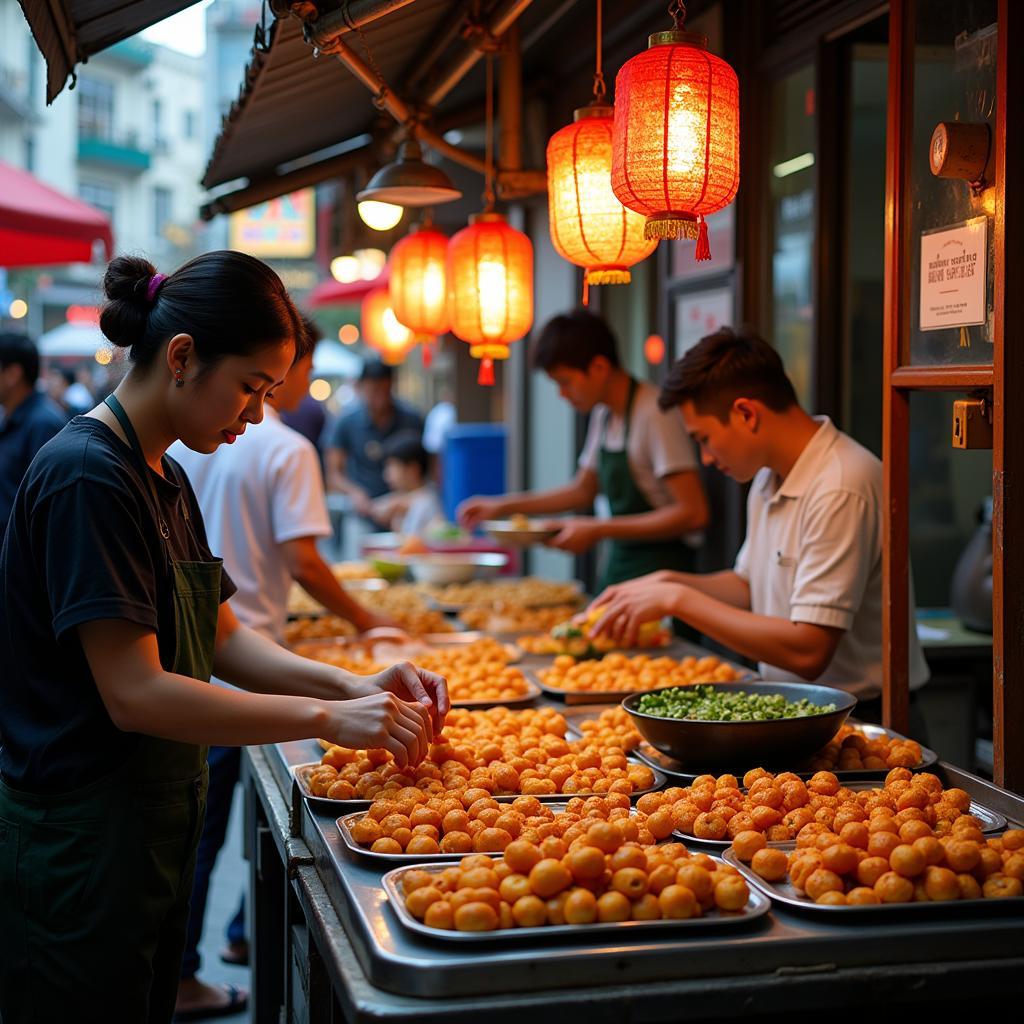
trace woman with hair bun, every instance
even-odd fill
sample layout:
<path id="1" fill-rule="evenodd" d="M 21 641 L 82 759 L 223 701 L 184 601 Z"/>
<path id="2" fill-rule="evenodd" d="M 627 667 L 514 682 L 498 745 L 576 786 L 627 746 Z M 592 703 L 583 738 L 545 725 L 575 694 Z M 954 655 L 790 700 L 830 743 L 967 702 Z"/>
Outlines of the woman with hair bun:
<path id="1" fill-rule="evenodd" d="M 360 677 L 292 654 L 238 623 L 226 602 L 236 588 L 209 549 L 195 496 L 181 468 L 163 453 L 176 440 L 207 454 L 262 420 L 264 401 L 310 344 L 300 318 L 279 277 L 265 263 L 235 251 L 201 255 L 167 277 L 142 258 L 117 257 L 106 271 L 101 329 L 114 345 L 130 349 L 131 370 L 106 402 L 72 421 L 37 454 L 18 492 L 0 556 L 2 746 L 0 758 L 0 1017 L 6 1023 L 53 1020 L 168 1022 L 173 1017 L 198 839 L 205 809 L 205 746 L 260 744 L 321 736 L 347 748 L 386 747 L 402 767 L 422 760 L 449 707 L 444 679 L 404 663 L 371 677 Z M 213 672 L 242 689 L 234 691 L 208 685 Z"/>

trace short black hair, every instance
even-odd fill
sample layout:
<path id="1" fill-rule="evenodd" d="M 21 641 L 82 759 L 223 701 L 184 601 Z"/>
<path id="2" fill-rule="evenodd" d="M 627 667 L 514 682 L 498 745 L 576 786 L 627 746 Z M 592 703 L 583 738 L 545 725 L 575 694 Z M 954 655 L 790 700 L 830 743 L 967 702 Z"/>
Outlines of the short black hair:
<path id="1" fill-rule="evenodd" d="M 664 411 L 690 400 L 700 412 L 710 412 L 725 421 L 736 398 L 757 399 L 774 411 L 780 412 L 798 404 L 797 396 L 779 355 L 766 341 L 746 325 L 735 328 L 724 326 L 714 333 L 703 338 L 671 367 L 660 392 L 659 405 Z"/>
<path id="2" fill-rule="evenodd" d="M 394 374 L 393 368 L 378 359 L 369 359 L 364 362 L 358 380 L 359 382 L 384 380 L 385 381 L 392 381 Z"/>
<path id="3" fill-rule="evenodd" d="M 306 334 L 307 352 L 311 352 L 319 341 L 323 339 L 324 335 L 322 330 L 313 318 L 308 314 L 300 311 L 300 317 L 303 328 Z M 302 357 L 297 352 L 297 359 Z"/>
<path id="4" fill-rule="evenodd" d="M 430 455 L 423 446 L 420 434 L 413 430 L 404 430 L 393 435 L 385 441 L 382 447 L 384 460 L 392 459 L 405 464 L 415 463 L 419 466 L 424 477 L 429 473 Z"/>
<path id="5" fill-rule="evenodd" d="M 35 387 L 39 374 L 40 360 L 37 346 L 27 335 L 15 332 L 0 332 L 0 369 L 5 369 L 11 365 L 18 365 L 22 367 L 26 385 Z"/>
<path id="6" fill-rule="evenodd" d="M 620 366 L 616 338 L 607 323 L 602 317 L 583 309 L 576 309 L 569 313 L 556 315 L 545 324 L 534 346 L 532 354 L 533 368 L 548 372 L 559 366 L 586 371 L 597 356 L 604 356 L 614 368 Z"/>

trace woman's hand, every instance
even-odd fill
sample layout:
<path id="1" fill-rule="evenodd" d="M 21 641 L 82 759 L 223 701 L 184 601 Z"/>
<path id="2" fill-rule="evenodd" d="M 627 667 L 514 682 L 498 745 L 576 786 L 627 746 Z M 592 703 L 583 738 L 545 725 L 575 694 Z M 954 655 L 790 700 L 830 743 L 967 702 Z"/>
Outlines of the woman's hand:
<path id="1" fill-rule="evenodd" d="M 407 702 L 415 702 L 428 713 L 428 719 L 432 725 L 432 738 L 441 732 L 450 706 L 446 680 L 442 676 L 418 667 L 406 660 L 395 664 L 381 672 L 367 677 L 357 677 L 354 685 L 350 684 L 347 688 L 352 693 L 390 693 Z"/>
<path id="2" fill-rule="evenodd" d="M 417 765 L 426 757 L 433 734 L 430 711 L 422 703 L 415 701 L 404 701 L 394 693 L 379 691 L 359 697 L 328 703 L 332 719 L 324 738 L 338 745 L 354 749 L 383 748 L 392 753 L 399 768 Z"/>

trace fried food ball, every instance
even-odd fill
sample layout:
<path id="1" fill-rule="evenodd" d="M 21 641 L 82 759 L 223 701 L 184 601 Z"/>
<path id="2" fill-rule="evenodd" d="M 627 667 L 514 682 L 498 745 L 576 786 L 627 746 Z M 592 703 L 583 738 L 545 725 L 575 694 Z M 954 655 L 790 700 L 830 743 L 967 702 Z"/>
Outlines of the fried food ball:
<path id="1" fill-rule="evenodd" d="M 424 923 L 429 927 L 445 930 L 452 930 L 454 926 L 454 911 L 450 903 L 444 899 L 432 903 L 428 906 L 423 919 Z"/>
<path id="2" fill-rule="evenodd" d="M 440 844 L 440 850 L 444 853 L 469 853 L 473 848 L 473 838 L 467 833 L 459 831 L 446 833 L 442 838 Z"/>
<path id="3" fill-rule="evenodd" d="M 623 868 L 636 868 L 646 872 L 648 865 L 648 856 L 641 847 L 632 845 L 624 845 L 608 857 L 608 865 L 613 872 Z"/>
<path id="4" fill-rule="evenodd" d="M 761 877 L 768 881 L 778 882 L 785 877 L 787 869 L 787 859 L 784 852 L 776 848 L 765 848 L 756 851 L 750 863 L 753 870 Z"/>
<path id="5" fill-rule="evenodd" d="M 880 903 L 879 897 L 872 887 L 859 886 L 850 890 L 846 895 L 846 899 L 847 905 L 871 905 Z"/>
<path id="6" fill-rule="evenodd" d="M 966 873 L 960 873 L 956 875 L 960 893 L 960 899 L 979 899 L 983 898 L 983 893 L 981 885 L 973 875 Z"/>
<path id="7" fill-rule="evenodd" d="M 404 852 L 403 848 L 399 842 L 393 838 L 383 836 L 372 843 L 370 852 L 388 854 L 400 854 Z"/>
<path id="8" fill-rule="evenodd" d="M 926 861 L 922 851 L 909 844 L 901 844 L 894 849 L 890 855 L 890 866 L 892 870 L 907 878 L 914 878 L 923 872 L 926 866 Z"/>
<path id="9" fill-rule="evenodd" d="M 819 896 L 828 891 L 844 891 L 844 884 L 838 874 L 825 868 L 816 868 L 807 878 L 803 888 L 811 899 L 817 900 Z"/>
<path id="10" fill-rule="evenodd" d="M 696 896 L 689 888 L 678 884 L 674 884 L 663 889 L 657 898 L 661 916 L 667 919 L 687 919 L 698 915 L 699 909 Z"/>
<path id="11" fill-rule="evenodd" d="M 611 890 L 601 895 L 597 900 L 598 920 L 602 922 L 616 922 L 628 920 L 633 909 L 627 897 L 617 890 Z"/>
<path id="12" fill-rule="evenodd" d="M 823 867 L 840 875 L 852 873 L 855 869 L 859 861 L 857 850 L 849 845 L 841 842 L 831 844 L 822 851 L 822 863 Z"/>
<path id="13" fill-rule="evenodd" d="M 576 882 L 591 881 L 601 878 L 604 874 L 606 866 L 605 855 L 598 847 L 584 845 L 566 854 L 566 864 Z"/>
<path id="14" fill-rule="evenodd" d="M 693 834 L 696 838 L 707 840 L 721 840 L 725 838 L 727 831 L 727 822 L 721 814 L 710 812 L 704 812 L 698 815 L 694 823 Z"/>
<path id="15" fill-rule="evenodd" d="M 493 828 L 483 828 L 473 839 L 473 849 L 478 852 L 503 852 L 512 841 L 512 837 L 505 829 Z"/>
<path id="16" fill-rule="evenodd" d="M 886 858 L 878 856 L 869 856 L 858 863 L 856 870 L 856 878 L 862 887 L 874 887 L 879 878 L 889 871 L 889 864 Z"/>
<path id="17" fill-rule="evenodd" d="M 461 906 L 455 911 L 454 918 L 455 930 L 470 932 L 480 932 L 497 930 L 499 919 L 497 910 L 486 902 L 474 901 Z"/>
<path id="18" fill-rule="evenodd" d="M 893 871 L 886 871 L 877 881 L 874 886 L 874 890 L 882 903 L 892 903 L 911 902 L 914 895 L 914 884 L 910 879 Z"/>
<path id="19" fill-rule="evenodd" d="M 740 875 L 727 875 L 714 883 L 714 901 L 716 906 L 723 910 L 733 912 L 743 910 L 749 898 L 749 890 L 746 882 Z"/>
<path id="20" fill-rule="evenodd" d="M 831 905 L 836 906 L 843 905 L 847 905 L 848 902 L 846 894 L 841 891 L 830 890 L 823 893 L 815 900 L 815 903 L 821 905 Z"/>
<path id="21" fill-rule="evenodd" d="M 972 871 L 978 864 L 980 860 L 980 850 L 977 843 L 972 841 L 952 840 L 945 845 L 946 864 L 956 873 L 963 873 Z"/>
<path id="22" fill-rule="evenodd" d="M 515 922 L 519 927 L 539 927 L 547 923 L 548 917 L 548 909 L 544 901 L 535 895 L 530 894 L 519 898 L 512 906 L 512 915 Z"/>
<path id="23" fill-rule="evenodd" d="M 413 835 L 406 845 L 405 852 L 409 854 L 422 855 L 433 855 L 441 852 L 440 845 L 436 839 L 428 835 Z"/>
<path id="24" fill-rule="evenodd" d="M 737 857 L 745 863 L 749 863 L 757 852 L 766 846 L 766 839 L 763 833 L 751 830 L 741 832 L 733 838 L 732 847 Z"/>
<path id="25" fill-rule="evenodd" d="M 1014 851 L 1024 849 L 1024 829 L 1010 829 L 1001 836 L 1002 845 L 1004 850 Z"/>
<path id="26" fill-rule="evenodd" d="M 632 901 L 641 897 L 648 891 L 648 878 L 646 872 L 638 868 L 632 867 L 625 867 L 614 872 L 611 883 L 613 889 L 620 892 Z"/>
<path id="27" fill-rule="evenodd" d="M 431 904 L 440 900 L 444 900 L 444 895 L 438 887 L 431 885 L 415 889 L 406 896 L 406 906 L 410 913 L 419 920 L 424 920 L 427 910 Z"/>
<path id="28" fill-rule="evenodd" d="M 527 876 L 519 873 L 514 873 L 503 878 L 499 885 L 499 892 L 502 899 L 510 904 L 514 905 L 518 899 L 531 894 L 532 890 Z"/>
<path id="29" fill-rule="evenodd" d="M 986 879 L 982 887 L 983 895 L 985 899 L 1008 898 L 1014 898 L 1024 895 L 1024 887 L 1020 879 L 997 874 Z"/>
<path id="30" fill-rule="evenodd" d="M 545 858 L 540 861 L 531 869 L 528 877 L 532 891 L 539 897 L 543 899 L 549 899 L 568 887 L 573 882 L 573 877 L 569 869 L 559 860 L 552 858 Z"/>
<path id="31" fill-rule="evenodd" d="M 632 903 L 631 916 L 632 920 L 658 920 L 662 917 L 660 906 L 657 895 L 652 892 L 648 892 L 642 897 Z"/>
<path id="32" fill-rule="evenodd" d="M 567 924 L 577 925 L 590 924 L 597 920 L 598 914 L 598 904 L 597 899 L 592 892 L 584 888 L 577 888 L 570 891 L 566 897 L 563 907 L 563 913 Z"/>
<path id="33" fill-rule="evenodd" d="M 957 900 L 961 898 L 960 889 L 956 874 L 948 868 L 933 865 L 925 868 L 924 881 L 924 887 L 927 898 L 931 901 L 944 901 Z"/>
<path id="34" fill-rule="evenodd" d="M 352 824 L 350 833 L 354 841 L 361 845 L 370 846 L 383 835 L 380 824 L 375 820 L 369 817 L 363 817 Z"/>

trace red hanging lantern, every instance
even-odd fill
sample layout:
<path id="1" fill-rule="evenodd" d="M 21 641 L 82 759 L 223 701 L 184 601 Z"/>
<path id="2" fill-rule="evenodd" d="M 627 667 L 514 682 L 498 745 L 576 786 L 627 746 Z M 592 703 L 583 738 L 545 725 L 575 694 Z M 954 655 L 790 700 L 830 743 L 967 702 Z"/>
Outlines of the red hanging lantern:
<path id="1" fill-rule="evenodd" d="M 361 303 L 361 325 L 362 333 L 367 345 L 379 353 L 383 362 L 389 365 L 399 365 L 417 343 L 413 331 L 398 321 L 391 306 L 389 291 L 387 287 L 379 287 L 369 292 Z"/>
<path id="2" fill-rule="evenodd" d="M 657 240 L 644 237 L 644 217 L 623 206 L 611 189 L 613 109 L 610 105 L 595 104 L 576 110 L 574 122 L 553 135 L 547 146 L 547 167 L 550 235 L 555 249 L 565 259 L 584 268 L 584 305 L 589 285 L 630 283 L 630 267 L 648 256 L 657 245 Z"/>
<path id="3" fill-rule="evenodd" d="M 696 260 L 711 259 L 704 218 L 733 201 L 739 185 L 739 88 L 737 76 L 730 65 L 707 50 L 707 37 L 682 30 L 686 6 L 677 0 L 673 6 L 675 29 L 650 35 L 649 49 L 627 61 L 617 75 L 611 184 L 615 195 L 628 208 L 647 217 L 644 235 L 649 238 L 697 238 Z"/>
<path id="4" fill-rule="evenodd" d="M 430 366 L 430 343 L 449 330 L 447 295 L 447 254 L 448 238 L 432 226 L 426 225 L 414 229 L 393 247 L 389 260 L 390 275 L 389 286 L 391 305 L 398 322 L 413 331 L 416 341 L 424 345 L 423 354 L 424 366 Z"/>
<path id="5" fill-rule="evenodd" d="M 499 213 L 485 212 L 471 217 L 469 226 L 456 233 L 449 242 L 447 269 L 451 333 L 471 345 L 471 356 L 482 360 L 479 378 L 480 384 L 494 384 L 493 361 L 510 356 L 509 344 L 523 337 L 529 331 L 533 317 L 533 247 L 528 237 L 510 226 Z"/>
<path id="6" fill-rule="evenodd" d="M 658 365 L 662 363 L 664 359 L 666 348 L 665 343 L 662 337 L 656 334 L 652 334 L 645 340 L 644 347 L 644 355 L 650 365 Z"/>

